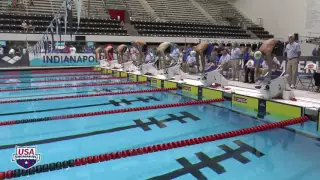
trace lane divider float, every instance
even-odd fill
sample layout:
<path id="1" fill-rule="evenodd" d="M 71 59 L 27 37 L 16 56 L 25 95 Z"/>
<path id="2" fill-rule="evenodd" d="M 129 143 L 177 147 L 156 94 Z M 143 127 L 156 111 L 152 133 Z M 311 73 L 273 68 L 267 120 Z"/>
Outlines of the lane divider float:
<path id="1" fill-rule="evenodd" d="M 15 82 L 0 82 L 0 84 L 13 84 L 30 83 L 44 83 L 49 82 L 47 83 L 54 82 L 62 82 L 79 81 L 83 81 L 96 80 L 100 80 L 117 79 L 124 79 L 128 77 L 106 77 L 104 78 L 95 78 L 79 79 L 74 79 L 58 80 L 45 80 L 33 81 L 27 82 L 29 81 Z"/>
<path id="2" fill-rule="evenodd" d="M 6 121 L 0 122 L 0 126 L 7 126 L 21 124 L 33 123 L 40 122 L 49 121 L 62 120 L 69 119 L 86 117 L 93 116 L 97 116 L 111 114 L 116 114 L 128 112 L 143 111 L 155 109 L 161 109 L 173 107 L 178 107 L 195 105 L 206 104 L 217 102 L 221 102 L 225 100 L 222 98 L 218 98 L 220 99 L 202 100 L 194 101 L 177 103 L 167 104 L 156 105 L 152 106 L 148 106 L 132 108 L 121 109 L 113 110 L 102 111 L 85 113 L 75 114 L 71 114 L 55 116 L 27 119 L 16 120 Z"/>
<path id="3" fill-rule="evenodd" d="M 90 72 L 95 73 L 98 71 L 94 71 L 91 69 L 81 69 L 83 70 L 75 69 L 64 69 L 62 70 L 31 70 L 26 72 L 29 72 L 31 74 L 49 74 L 47 73 L 56 74 L 62 74 L 79 73 L 85 73 Z M 17 76 L 22 75 L 19 71 L 17 72 L 7 72 L 0 75 L 4 76 L 8 76 L 17 75 Z"/>
<path id="4" fill-rule="evenodd" d="M 66 75 L 56 75 L 52 76 L 54 75 L 49 76 L 51 75 L 47 75 L 45 76 L 3 76 L 6 78 L 0 78 L 0 80 L 4 80 L 18 78 L 18 79 L 29 78 L 53 78 L 66 77 Z M 67 78 L 68 77 L 77 76 L 95 76 L 106 75 L 102 73 L 91 73 L 89 74 L 68 74 Z"/>
<path id="5" fill-rule="evenodd" d="M 63 74 L 78 73 L 86 73 L 90 72 L 93 73 L 97 71 L 89 70 L 79 70 L 63 71 L 53 71 L 49 70 L 47 71 L 39 71 L 33 72 L 33 71 L 30 73 L 34 74 L 49 74 L 47 73 L 56 74 Z"/>
<path id="6" fill-rule="evenodd" d="M 108 153 L 85 157 L 47 164 L 39 165 L 27 170 L 18 169 L 14 170 L 9 170 L 5 172 L 0 172 L 0 180 L 8 179 L 42 173 L 45 172 L 58 170 L 70 168 L 108 161 L 135 156 L 163 151 L 199 144 L 230 138 L 269 130 L 286 126 L 302 123 L 308 121 L 308 117 L 304 116 L 302 117 L 296 118 L 257 126 L 253 127 L 216 134 L 189 139 L 166 143 L 147 146 L 144 147 Z"/>
<path id="7" fill-rule="evenodd" d="M 0 101 L 0 104 L 16 103 L 25 102 L 41 101 L 52 100 L 68 99 L 79 98 L 94 97 L 105 96 L 116 95 L 131 94 L 144 93 L 168 91 L 174 90 L 178 90 L 178 88 L 156 88 L 156 89 L 138 90 L 131 91 L 115 92 L 104 93 L 94 94 L 86 94 L 78 95 L 62 96 L 56 97 L 38 98 L 26 99 L 10 100 Z"/>
<path id="8" fill-rule="evenodd" d="M 53 86 L 35 87 L 24 88 L 8 89 L 0 89 L 0 92 L 11 92 L 27 90 L 36 90 L 53 89 L 69 88 L 80 87 L 86 87 L 103 86 L 120 85 L 137 84 L 142 84 L 147 83 L 147 81 L 143 81 L 141 82 L 112 82 L 108 83 L 94 84 L 84 84 L 61 86 Z"/>

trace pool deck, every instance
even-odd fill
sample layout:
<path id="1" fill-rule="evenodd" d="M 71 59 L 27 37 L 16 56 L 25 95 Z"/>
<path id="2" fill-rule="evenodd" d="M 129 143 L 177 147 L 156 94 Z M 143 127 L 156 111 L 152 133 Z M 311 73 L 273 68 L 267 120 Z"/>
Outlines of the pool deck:
<path id="1" fill-rule="evenodd" d="M 290 106 L 301 107 L 301 116 L 307 115 L 312 120 L 306 124 L 301 125 L 293 127 L 285 127 L 288 131 L 299 132 L 298 133 L 313 139 L 320 141 L 320 111 L 320 94 L 318 93 L 307 91 L 298 90 L 294 90 L 296 101 L 279 99 L 273 99 L 269 100 L 269 101 Z M 230 98 L 234 95 L 241 95 L 258 99 L 264 99 L 259 91 L 255 88 L 255 84 L 249 84 L 237 81 L 228 81 L 229 85 L 223 88 L 218 88 L 206 87 L 209 89 L 214 89 L 222 92 L 222 97 Z M 186 79 L 178 81 L 174 80 L 169 80 L 165 79 L 164 75 L 151 76 L 145 75 L 141 75 L 141 73 L 137 71 L 138 72 L 127 72 L 125 73 L 145 76 L 151 78 L 159 79 L 174 82 L 181 85 L 203 86 L 199 80 L 200 76 L 198 75 L 187 75 Z M 113 72 L 123 72 L 122 69 L 110 69 L 103 67 L 97 67 L 103 70 L 103 69 L 110 70 Z M 261 121 L 269 122 L 269 120 L 266 121 L 262 119 L 257 115 L 248 115 Z M 296 112 L 285 112 L 288 114 Z M 259 107 L 257 109 L 259 112 Z M 271 120 L 270 122 L 275 121 Z M 238 112 L 238 110 L 235 111 Z"/>
<path id="2" fill-rule="evenodd" d="M 313 92 L 309 91 L 298 90 L 294 90 L 295 97 L 297 101 L 278 99 L 272 99 L 272 101 L 278 102 L 290 105 L 300 106 L 305 108 L 305 114 L 307 115 L 318 116 L 318 111 L 320 108 L 320 93 Z M 228 81 L 229 85 L 224 88 L 217 88 L 215 89 L 220 90 L 231 96 L 232 93 L 234 93 L 251 97 L 263 99 L 261 93 L 255 88 L 255 84 L 250 84 L 237 81 Z M 186 79 L 179 81 L 174 80 L 170 80 L 168 81 L 176 82 L 182 84 L 187 84 L 196 86 L 200 86 L 203 84 L 197 79 L 201 77 L 198 75 L 187 75 L 187 79 Z M 144 75 L 144 76 L 156 78 L 165 80 L 164 79 L 166 78 L 162 75 L 152 76 Z M 138 71 L 136 72 L 128 72 L 130 73 L 138 75 L 142 75 Z M 115 71 L 122 71 L 122 69 L 112 69 Z"/>

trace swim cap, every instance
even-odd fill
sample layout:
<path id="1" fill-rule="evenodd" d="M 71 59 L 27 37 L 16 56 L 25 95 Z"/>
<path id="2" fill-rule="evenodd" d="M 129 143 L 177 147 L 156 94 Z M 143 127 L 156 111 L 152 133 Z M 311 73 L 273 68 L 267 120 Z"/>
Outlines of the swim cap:
<path id="1" fill-rule="evenodd" d="M 191 51 L 190 54 L 190 55 L 194 57 L 196 54 L 196 52 L 195 51 Z"/>
<path id="2" fill-rule="evenodd" d="M 256 59 L 260 59 L 262 55 L 263 54 L 259 51 L 256 51 L 254 54 L 254 58 Z"/>

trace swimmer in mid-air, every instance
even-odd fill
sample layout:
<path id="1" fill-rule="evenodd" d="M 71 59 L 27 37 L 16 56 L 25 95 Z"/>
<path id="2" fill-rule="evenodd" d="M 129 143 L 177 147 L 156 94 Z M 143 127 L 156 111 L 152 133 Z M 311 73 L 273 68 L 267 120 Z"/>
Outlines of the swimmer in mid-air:
<path id="1" fill-rule="evenodd" d="M 118 63 L 121 64 L 121 63 L 125 63 L 124 56 L 125 56 L 129 57 L 129 53 L 127 45 L 123 44 L 122 44 L 118 46 L 116 50 L 118 59 Z"/>
<path id="2" fill-rule="evenodd" d="M 210 43 L 199 43 L 194 49 L 194 50 L 197 54 L 196 55 L 197 68 L 198 72 L 204 73 L 203 72 L 205 71 L 205 58 L 211 55 L 211 51 L 212 52 L 214 48 L 212 44 Z M 200 62 L 198 61 L 201 61 L 201 64 L 202 68 L 200 72 Z M 199 58 L 200 55 L 200 60 Z"/>
<path id="3" fill-rule="evenodd" d="M 133 47 L 135 47 L 137 50 L 138 48 L 139 54 L 139 56 L 137 60 L 137 64 L 138 66 L 144 63 L 145 61 L 145 54 L 146 54 L 148 50 L 147 43 L 146 45 L 145 41 L 141 40 L 138 40 L 131 42 Z"/>
<path id="4" fill-rule="evenodd" d="M 262 55 L 265 58 L 263 58 L 265 62 L 268 67 L 268 73 L 267 78 L 266 78 L 268 82 L 271 80 L 272 69 L 276 66 L 278 66 L 278 64 L 273 60 L 272 53 L 273 52 L 275 47 L 278 42 L 278 40 L 273 39 L 269 39 L 265 41 L 264 41 L 259 49 L 259 51 L 256 51 L 254 54 L 254 58 L 256 59 L 260 59 Z M 257 63 L 256 67 L 260 67 L 260 63 L 258 60 Z"/>

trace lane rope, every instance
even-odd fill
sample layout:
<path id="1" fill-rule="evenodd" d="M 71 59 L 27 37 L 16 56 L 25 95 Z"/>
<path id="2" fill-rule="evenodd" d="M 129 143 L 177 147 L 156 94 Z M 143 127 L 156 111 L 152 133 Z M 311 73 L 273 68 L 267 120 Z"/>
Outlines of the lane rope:
<path id="1" fill-rule="evenodd" d="M 0 80 L 14 79 L 15 78 L 21 79 L 28 78 L 53 78 L 66 77 L 66 75 L 54 75 L 56 76 L 51 75 L 47 75 L 45 76 L 3 76 L 6 78 L 0 78 Z M 90 74 L 76 74 L 72 75 L 74 74 L 69 74 L 68 77 L 77 76 L 97 76 L 106 75 L 102 73 L 92 73 Z"/>
<path id="2" fill-rule="evenodd" d="M 124 158 L 141 155 L 174 149 L 199 144 L 235 137 L 269 130 L 283 127 L 291 125 L 303 123 L 308 121 L 308 117 L 304 116 L 302 117 L 296 118 L 257 126 L 253 127 L 216 134 L 189 139 L 166 143 L 147 146 L 139 148 L 125 150 L 114 152 L 110 152 L 103 154 L 79 158 L 58 162 L 48 164 L 38 165 L 28 170 L 17 169 L 15 170 L 9 170 L 5 172 L 0 172 L 0 180 L 8 179 L 42 173 L 45 172 L 58 170 L 91 164 Z"/>
<path id="3" fill-rule="evenodd" d="M 56 74 L 63 74 L 78 73 L 84 73 L 91 72 L 93 73 L 98 71 L 94 71 L 89 69 L 87 70 L 71 70 L 55 71 L 49 70 L 33 71 L 27 71 L 33 74 L 49 74 L 47 73 Z M 2 76 L 11 75 L 21 75 L 18 73 L 9 73 L 5 74 L 1 74 Z"/>
<path id="4" fill-rule="evenodd" d="M 74 95 L 64 96 L 54 97 L 38 98 L 26 99 L 10 100 L 0 101 L 0 104 L 17 103 L 23 102 L 40 101 L 54 100 L 67 99 L 80 98 L 93 97 L 106 96 L 115 95 L 132 94 L 143 93 L 156 92 L 169 91 L 173 90 L 177 90 L 179 88 L 155 88 L 157 89 L 139 90 L 130 91 L 116 92 L 103 93 L 95 94 L 90 94 Z"/>
<path id="5" fill-rule="evenodd" d="M 52 69 L 48 68 L 44 70 L 45 69 L 27 69 L 15 70 L 11 70 L 5 72 L 7 73 L 12 73 L 27 72 L 36 72 L 51 71 L 72 71 L 77 70 L 75 71 L 83 70 L 87 70 L 96 71 L 90 67 L 71 67 L 69 68 L 65 68 L 61 69 L 61 68 Z"/>
<path id="6" fill-rule="evenodd" d="M 141 82 L 113 82 L 109 83 L 93 84 L 76 85 L 58 86 L 53 86 L 35 87 L 25 88 L 7 89 L 0 89 L 0 92 L 11 92 L 27 90 L 36 90 L 53 89 L 69 88 L 80 87 L 86 87 L 103 86 L 119 85 L 134 84 L 142 84 L 147 83 L 147 81 L 143 81 Z"/>
<path id="7" fill-rule="evenodd" d="M 100 80 L 117 79 L 124 79 L 128 77 L 106 77 L 104 78 L 93 78 L 79 79 L 81 78 L 77 79 L 73 79 L 57 80 L 45 80 L 33 81 L 27 82 L 29 81 L 15 82 L 0 82 L 0 84 L 15 84 L 32 83 L 44 83 L 49 82 L 47 83 L 54 82 L 62 82 L 79 81 L 83 81 L 96 80 Z"/>
<path id="8" fill-rule="evenodd" d="M 59 70 L 57 71 L 53 70 L 55 71 L 49 70 L 37 71 L 33 72 L 35 71 L 31 71 L 31 73 L 36 74 L 41 74 L 46 73 L 44 74 L 51 73 L 58 73 L 56 74 L 64 73 L 62 74 L 67 73 L 80 73 L 91 72 L 95 72 L 95 71 L 88 69 L 89 70 L 83 69 L 85 70 L 65 70 L 59 71 Z"/>
<path id="9" fill-rule="evenodd" d="M 194 101 L 168 104 L 164 104 L 151 106 L 138 107 L 134 108 L 129 108 L 113 110 L 102 111 L 85 113 L 75 114 L 71 114 L 55 116 L 46 117 L 16 120 L 6 121 L 0 122 L 0 126 L 8 126 L 12 125 L 23 124 L 41 122 L 48 121 L 63 120 L 77 118 L 93 116 L 97 116 L 111 114 L 116 114 L 128 112 L 143 111 L 155 109 L 161 109 L 173 107 L 178 107 L 194 105 L 207 104 L 217 102 L 221 102 L 225 100 L 222 98 L 218 98 L 220 99 L 202 100 Z"/>

